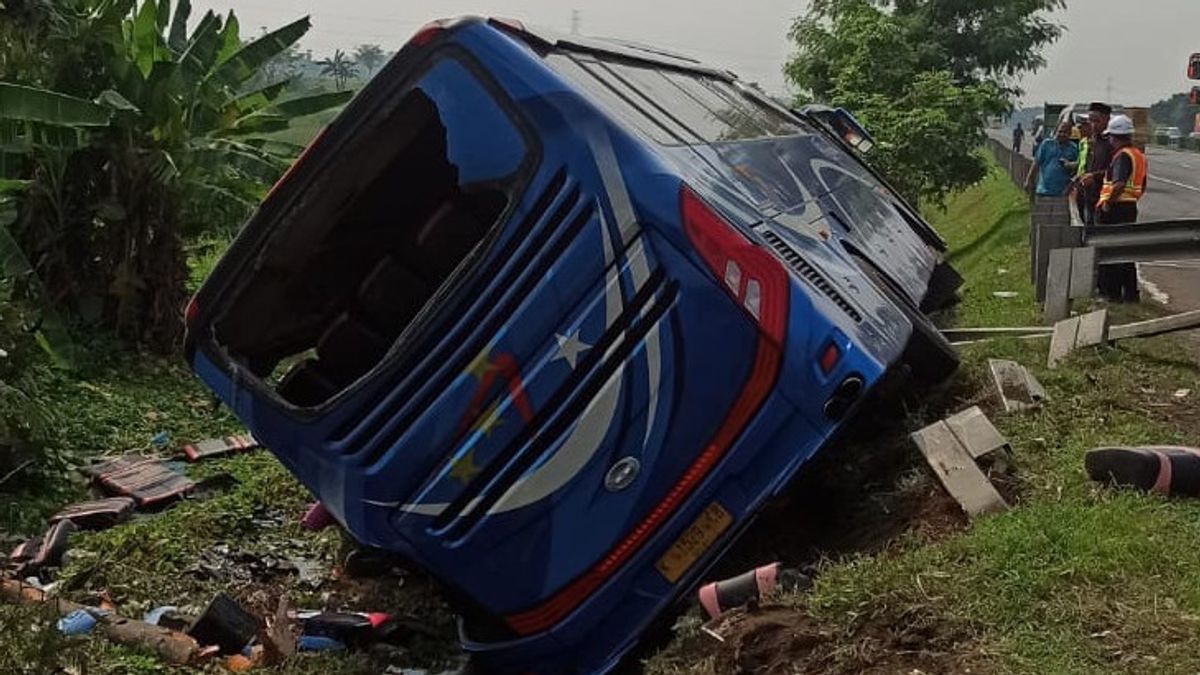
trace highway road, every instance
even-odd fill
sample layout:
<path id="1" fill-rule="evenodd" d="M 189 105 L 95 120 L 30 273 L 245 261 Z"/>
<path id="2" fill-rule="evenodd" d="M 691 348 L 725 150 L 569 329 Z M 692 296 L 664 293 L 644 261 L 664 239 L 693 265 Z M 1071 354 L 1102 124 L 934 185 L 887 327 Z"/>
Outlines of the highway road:
<path id="1" fill-rule="evenodd" d="M 1139 221 L 1145 221 L 1184 218 L 1200 218 L 1200 153 L 1176 151 L 1152 146 L 1147 151 L 1149 174 L 1148 186 L 1139 208 Z M 1156 263 L 1139 265 L 1139 275 L 1143 283 L 1144 301 L 1154 301 L 1167 305 L 1176 311 L 1200 310 L 1200 261 L 1179 263 Z M 1003 129 L 989 132 L 993 137 L 1007 144 L 1011 144 L 1011 130 Z M 1027 136 L 1022 153 L 1030 157 L 1030 138 Z"/>

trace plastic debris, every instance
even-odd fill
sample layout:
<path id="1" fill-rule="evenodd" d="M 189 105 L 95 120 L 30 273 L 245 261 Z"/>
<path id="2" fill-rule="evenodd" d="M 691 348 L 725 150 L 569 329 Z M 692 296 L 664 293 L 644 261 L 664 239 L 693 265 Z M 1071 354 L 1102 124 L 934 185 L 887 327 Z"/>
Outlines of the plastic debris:
<path id="1" fill-rule="evenodd" d="M 103 616 L 109 613 L 105 610 L 93 609 L 77 609 L 60 618 L 56 625 L 58 630 L 67 636 L 74 636 L 87 634 L 98 624 L 98 616 Z"/>
<path id="2" fill-rule="evenodd" d="M 336 523 L 336 521 L 331 513 L 319 502 L 315 502 L 310 505 L 301 519 L 300 523 L 303 528 L 310 531 L 320 531 Z"/>
<path id="3" fill-rule="evenodd" d="M 201 440 L 196 442 L 187 444 L 182 447 L 182 452 L 189 462 L 195 462 L 203 460 L 251 450 L 261 447 L 251 435 L 238 435 L 222 438 Z"/>
<path id="4" fill-rule="evenodd" d="M 67 506 L 49 519 L 52 524 L 63 520 L 70 520 L 77 528 L 85 530 L 99 530 L 106 529 L 126 520 L 132 512 L 135 506 L 134 500 L 128 497 L 114 497 L 77 503 Z"/>
<path id="5" fill-rule="evenodd" d="M 160 430 L 151 437 L 150 442 L 150 446 L 157 448 L 163 448 L 169 443 L 170 437 L 170 433 L 164 430 Z"/>
<path id="6" fill-rule="evenodd" d="M 166 615 L 170 612 L 174 612 L 179 609 L 175 606 L 162 606 L 148 611 L 144 616 L 143 621 L 148 624 L 155 625 L 159 625 L 165 615 Z"/>
<path id="7" fill-rule="evenodd" d="M 132 497 L 141 508 L 160 505 L 178 498 L 191 491 L 195 486 L 194 482 L 169 468 L 167 464 L 155 458 L 138 455 L 126 455 L 86 468 L 85 472 L 93 476 L 98 484 L 111 495 Z"/>
<path id="8" fill-rule="evenodd" d="M 798 571 L 781 567 L 780 563 L 771 563 L 726 580 L 705 584 L 698 590 L 698 600 L 708 617 L 713 620 L 732 608 L 762 601 L 767 598 L 778 589 L 793 591 L 812 585 L 810 578 Z"/>
<path id="9" fill-rule="evenodd" d="M 219 647 L 222 654 L 238 654 L 257 636 L 260 626 L 259 619 L 242 608 L 226 594 L 222 593 L 215 596 L 187 633 L 202 645 L 213 645 Z"/>
<path id="10" fill-rule="evenodd" d="M 316 635 L 301 635 L 297 641 L 298 651 L 305 652 L 337 651 L 346 649 L 346 645 L 338 640 L 329 637 Z"/>
<path id="11" fill-rule="evenodd" d="M 44 533 L 17 546 L 9 555 L 10 561 L 16 564 L 18 574 L 27 574 L 36 572 L 44 568 L 59 566 L 67 550 L 70 536 L 77 528 L 70 520 L 61 520 L 52 525 Z"/>
<path id="12" fill-rule="evenodd" d="M 252 659 L 242 654 L 236 654 L 228 658 L 226 664 L 226 668 L 231 672 L 245 672 L 253 669 L 256 665 Z"/>

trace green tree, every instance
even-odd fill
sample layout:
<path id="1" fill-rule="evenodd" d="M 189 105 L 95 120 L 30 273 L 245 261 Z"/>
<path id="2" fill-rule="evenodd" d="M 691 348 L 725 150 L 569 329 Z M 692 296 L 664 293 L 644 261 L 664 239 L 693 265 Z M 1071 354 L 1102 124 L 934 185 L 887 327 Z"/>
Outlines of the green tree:
<path id="1" fill-rule="evenodd" d="M 0 131 L 5 142 L 0 177 L 21 189 L 19 216 L 12 228 L 53 298 L 131 338 L 168 348 L 178 337 L 187 271 L 182 242 L 190 227 L 205 227 L 206 204 L 237 205 L 244 214 L 284 170 L 299 149 L 270 140 L 269 134 L 288 128 L 290 119 L 343 105 L 350 94 L 339 93 L 289 98 L 286 81 L 251 87 L 265 64 L 293 44 L 310 29 L 307 17 L 243 43 L 234 13 L 222 18 L 208 11 L 188 33 L 189 0 L 180 0 L 171 13 L 169 0 L 63 0 L 53 3 L 22 0 L 28 6 L 41 5 L 27 17 L 27 31 L 38 38 L 37 54 L 29 57 L 27 46 L 0 47 L 0 60 L 41 58 L 41 67 L 2 71 L 10 81 L 0 83 Z"/>
<path id="2" fill-rule="evenodd" d="M 354 60 L 365 68 L 367 77 L 372 76 L 381 65 L 385 62 L 386 58 L 384 50 L 378 44 L 362 44 L 357 47 L 354 54 Z"/>
<path id="3" fill-rule="evenodd" d="M 356 63 L 341 50 L 337 49 L 332 57 L 324 59 L 318 62 L 322 69 L 322 74 L 334 78 L 336 90 L 343 90 L 349 80 L 357 76 Z"/>
<path id="4" fill-rule="evenodd" d="M 784 69 L 787 76 L 801 91 L 800 102 L 815 100 L 846 108 L 859 117 L 878 139 L 875 160 L 898 188 L 915 201 L 941 202 L 949 192 L 969 185 L 983 177 L 987 164 L 975 151 L 984 140 L 987 117 L 1007 113 L 1018 90 L 1014 83 L 1018 75 L 1045 65 L 1040 51 L 1062 33 L 1047 14 L 1064 5 L 1061 0 L 815 0 L 808 13 L 796 20 L 790 32 L 798 51 Z"/>

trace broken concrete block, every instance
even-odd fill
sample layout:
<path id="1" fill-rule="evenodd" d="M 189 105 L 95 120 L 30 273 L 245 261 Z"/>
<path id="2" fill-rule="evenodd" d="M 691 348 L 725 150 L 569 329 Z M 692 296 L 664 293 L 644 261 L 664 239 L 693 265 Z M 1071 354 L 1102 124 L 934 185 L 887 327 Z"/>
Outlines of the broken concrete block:
<path id="1" fill-rule="evenodd" d="M 1043 387 L 1027 369 L 1014 361 L 997 359 L 989 359 L 988 364 L 995 384 L 1005 408 L 1005 412 L 1015 412 L 1039 407 L 1046 398 L 1046 393 Z"/>
<path id="2" fill-rule="evenodd" d="M 1007 504 L 978 465 L 968 449 L 964 446 L 946 422 L 940 421 L 912 434 L 912 438 L 945 488 L 971 518 L 1007 510 Z"/>

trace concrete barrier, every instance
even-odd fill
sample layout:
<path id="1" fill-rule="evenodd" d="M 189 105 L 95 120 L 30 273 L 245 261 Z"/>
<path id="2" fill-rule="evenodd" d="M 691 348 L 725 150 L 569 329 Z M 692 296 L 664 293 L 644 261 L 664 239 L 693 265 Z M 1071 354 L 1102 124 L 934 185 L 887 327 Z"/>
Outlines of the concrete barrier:
<path id="1" fill-rule="evenodd" d="M 1029 239 L 1030 255 L 1030 280 L 1034 283 L 1036 300 L 1042 303 L 1046 296 L 1046 277 L 1050 251 L 1059 248 L 1077 246 L 1082 231 L 1071 226 L 1071 213 L 1069 197 L 1049 197 L 1039 196 L 1031 199 Z M 987 141 L 987 148 L 997 163 L 1019 189 L 1024 190 L 1025 180 L 1032 166 L 1032 159 L 1013 152 L 1010 146 L 990 137 Z"/>
<path id="2" fill-rule="evenodd" d="M 987 146 L 997 164 L 1007 173 L 1014 184 L 1023 189 L 1025 180 L 1032 165 L 1032 160 L 1024 156 L 1013 152 L 1010 147 L 995 139 L 989 138 L 987 142 Z"/>

